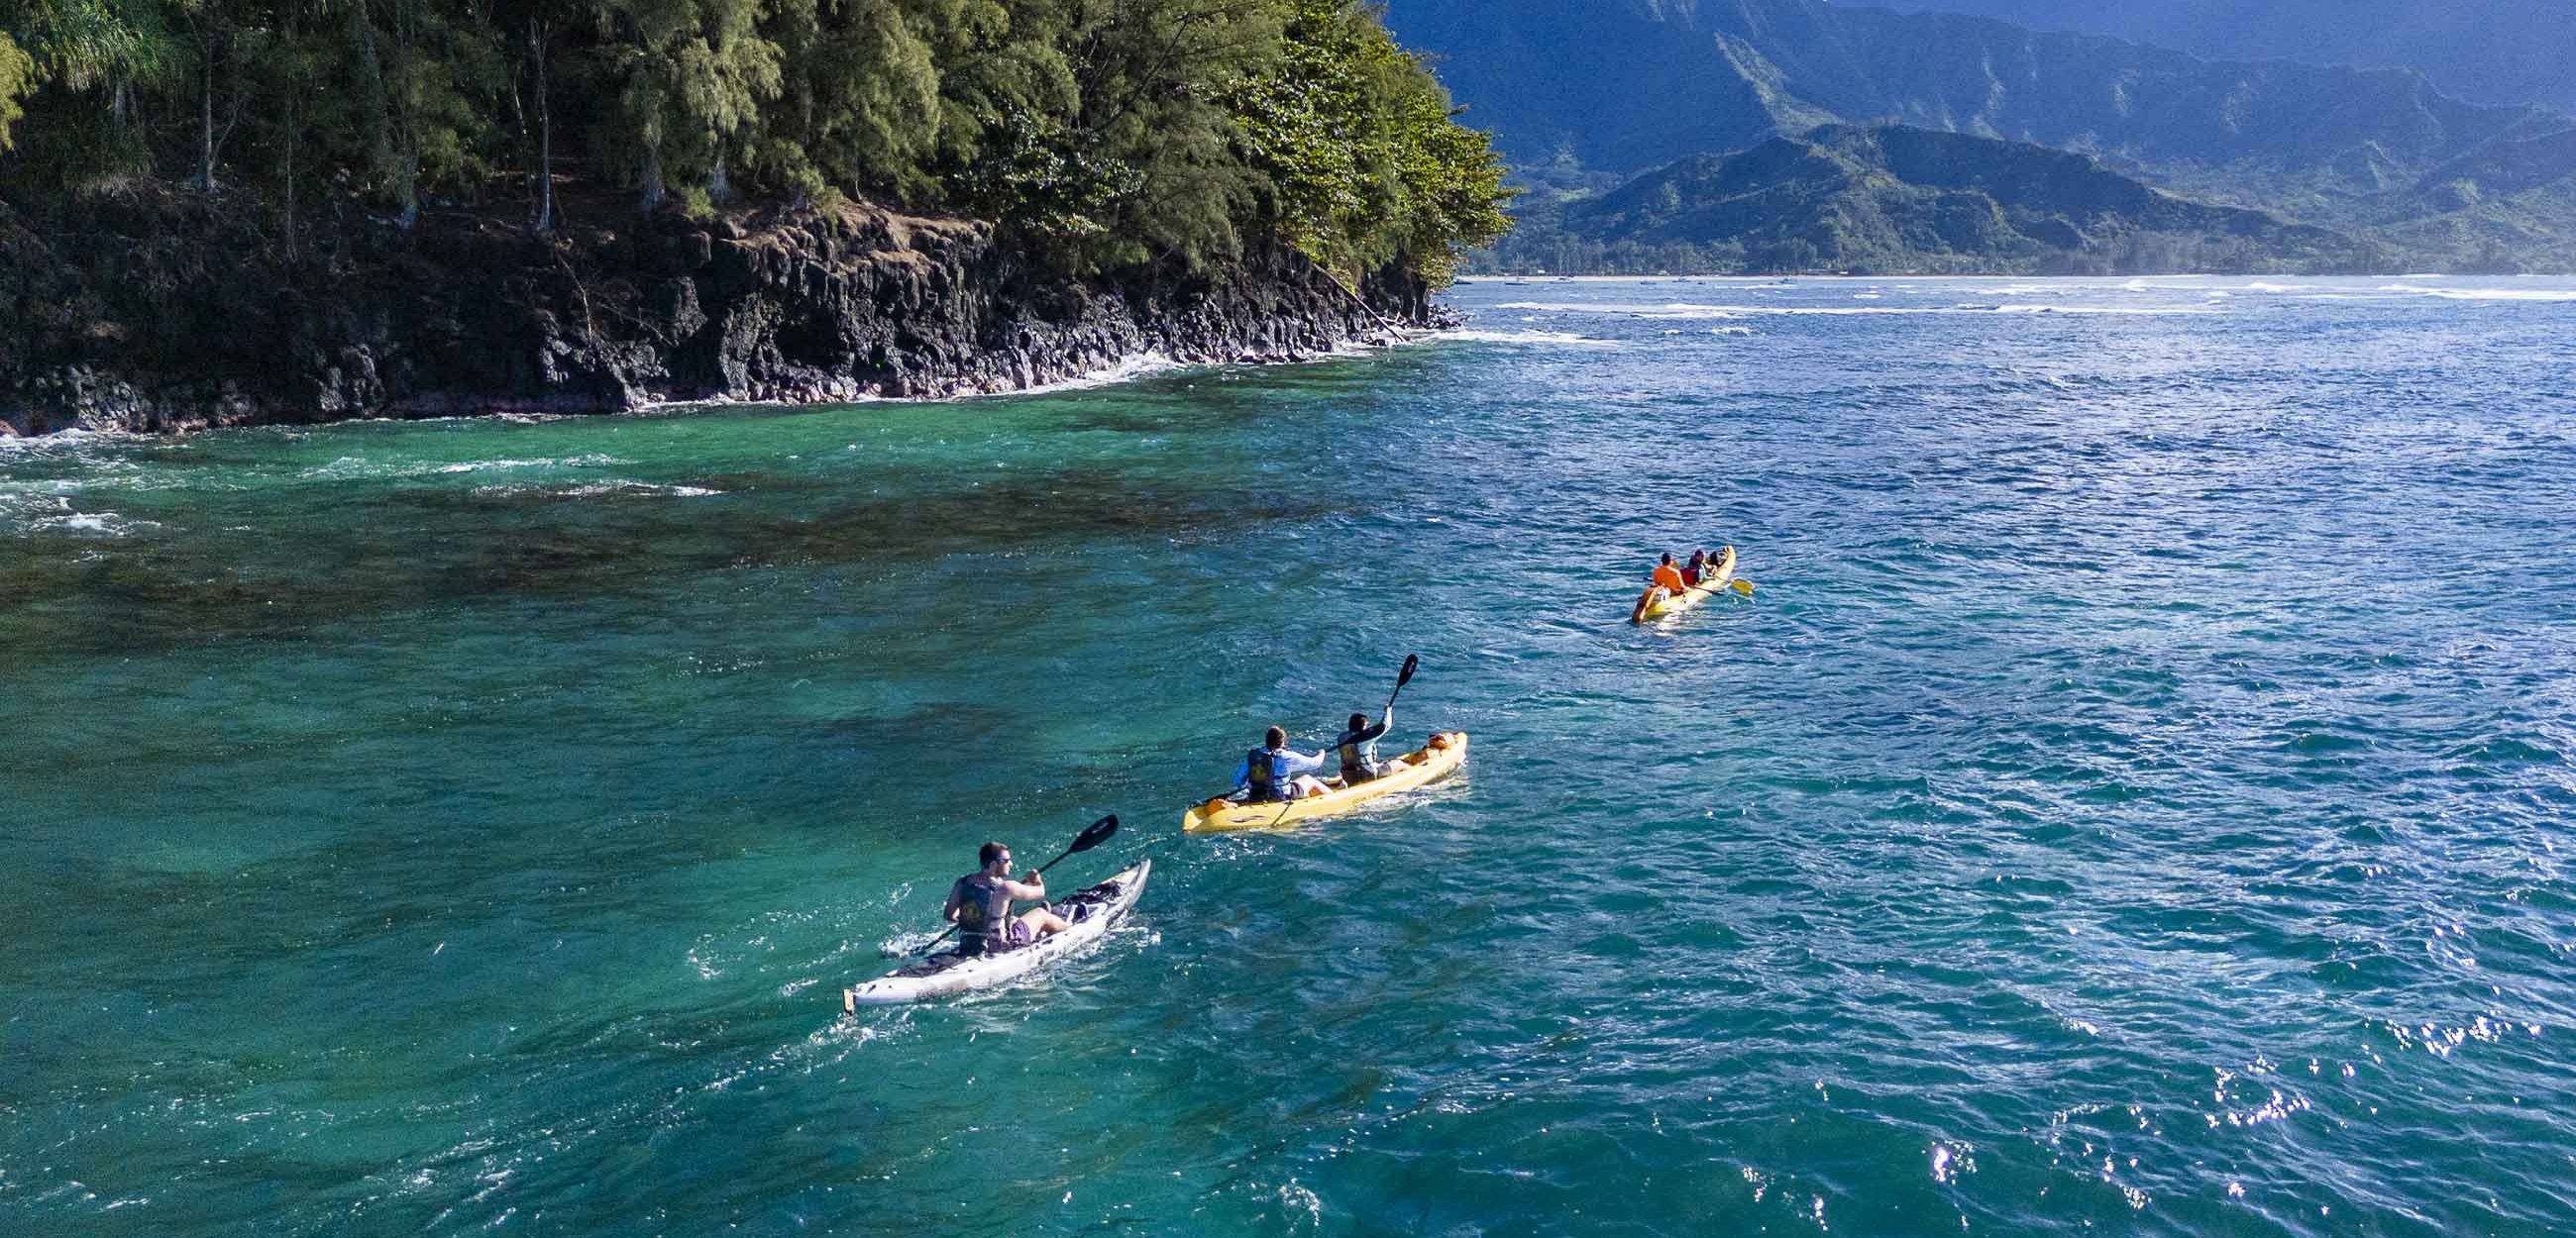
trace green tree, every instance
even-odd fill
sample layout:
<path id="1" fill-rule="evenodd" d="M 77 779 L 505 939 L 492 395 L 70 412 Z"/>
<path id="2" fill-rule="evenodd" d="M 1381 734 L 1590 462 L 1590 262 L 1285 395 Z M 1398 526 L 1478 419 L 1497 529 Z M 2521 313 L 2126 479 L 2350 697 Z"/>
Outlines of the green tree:
<path id="1" fill-rule="evenodd" d="M 57 160 L 69 172 L 119 167 L 141 159 L 141 136 L 132 124 L 137 91 L 160 84 L 184 56 L 167 23 L 168 11 L 159 0 L 23 0 L 0 10 L 0 152 L 10 148 L 12 123 L 24 115 L 24 105 L 45 85 L 84 101 L 56 109 Z"/>
<path id="2" fill-rule="evenodd" d="M 1266 175 L 1263 213 L 1286 241 L 1325 268 L 1351 278 L 1391 262 L 1410 262 L 1436 286 L 1454 277 L 1460 249 L 1489 245 L 1511 226 L 1501 207 L 1512 195 L 1500 185 L 1504 169 L 1485 135 L 1456 124 L 1457 109 L 1428 67 L 1393 41 L 1375 11 L 1348 0 L 1291 0 L 1281 52 L 1265 72 L 1235 84 L 1229 93 L 1238 143 L 1249 161 Z"/>
<path id="3" fill-rule="evenodd" d="M 855 194 L 996 219 L 1034 255 L 1078 270 L 1225 263 L 1254 245 L 1285 243 L 1348 281 L 1395 262 L 1445 282 L 1462 247 L 1489 243 L 1505 226 L 1499 166 L 1482 135 L 1463 127 L 1435 77 L 1386 33 L 1377 10 L 1348 0 L 0 0 L 0 181 L 58 193 L 133 172 L 182 178 L 253 211 L 278 209 L 292 250 L 309 206 L 384 205 L 408 228 L 432 201 L 477 203 L 524 181 L 533 228 L 553 226 L 558 163 L 634 189 L 649 210 L 675 191 L 694 214 L 742 191 L 797 202 Z"/>
<path id="4" fill-rule="evenodd" d="M 1396 170 L 1402 194 L 1393 236 L 1395 258 L 1409 262 L 1435 288 L 1447 285 L 1455 276 L 1464 251 L 1490 246 L 1510 231 L 1513 222 L 1504 209 L 1515 193 L 1502 185 L 1507 170 L 1486 133 L 1458 123 L 1459 109 L 1426 65 L 1386 40 L 1403 64 Z"/>
<path id="5" fill-rule="evenodd" d="M 1279 53 L 1281 16 L 1273 0 L 1071 0 L 1064 36 L 1077 93 L 1073 112 L 1067 119 L 1064 146 L 1075 155 L 1074 173 L 1086 182 L 1081 195 L 1101 200 L 1100 232 L 1081 248 L 1085 261 L 1101 267 L 1160 260 L 1198 264 L 1241 252 L 1241 226 L 1258 200 L 1260 173 L 1246 164 L 1233 144 L 1234 116 L 1226 101 L 1240 82 L 1255 76 Z"/>
<path id="6" fill-rule="evenodd" d="M 37 85 L 36 67 L 33 58 L 21 48 L 7 32 L 0 32 L 0 151 L 6 151 L 12 144 L 11 128 L 24 116 L 22 101 Z"/>
<path id="7" fill-rule="evenodd" d="M 928 170 L 942 130 L 941 74 L 937 49 L 944 36 L 934 10 L 902 0 L 784 0 L 778 26 L 792 105 L 771 118 L 763 144 L 766 168 L 783 181 L 810 195 L 827 187 L 874 191 L 924 199 L 935 196 Z"/>
<path id="8" fill-rule="evenodd" d="M 669 180 L 677 176 L 706 186 L 691 196 L 693 207 L 727 188 L 728 140 L 751 125 L 764 100 L 777 98 L 782 86 L 782 50 L 759 30 L 765 7 L 759 0 L 610 0 L 600 11 L 609 36 L 601 52 L 602 64 L 618 88 L 599 144 L 629 162 L 646 210 L 660 206 Z"/>

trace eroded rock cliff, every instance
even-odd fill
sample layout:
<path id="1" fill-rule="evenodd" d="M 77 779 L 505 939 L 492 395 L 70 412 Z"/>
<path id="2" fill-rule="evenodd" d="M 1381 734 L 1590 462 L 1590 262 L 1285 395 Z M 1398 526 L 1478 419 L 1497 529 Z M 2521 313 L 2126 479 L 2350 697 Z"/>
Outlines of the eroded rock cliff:
<path id="1" fill-rule="evenodd" d="M 1210 362 L 1298 360 L 1353 342 L 1389 339 L 1430 315 L 1425 289 L 1392 273 L 1351 291 L 1294 253 L 1268 248 L 1213 272 L 1167 267 L 1085 279 L 1033 266 L 984 222 L 908 217 L 867 205 L 731 213 L 703 222 L 671 216 L 565 229 L 548 238 L 468 214 L 430 215 L 408 230 L 366 217 L 308 227 L 290 255 L 269 220 L 229 215 L 220 201 L 129 193 L 93 196 L 78 213 L 37 221 L 0 209 L 0 433 L 34 434 L 73 427 L 154 431 L 224 425 L 512 411 L 599 412 L 677 401 L 829 401 L 865 396 L 928 397 L 1009 390 L 1073 378 L 1146 355 Z"/>

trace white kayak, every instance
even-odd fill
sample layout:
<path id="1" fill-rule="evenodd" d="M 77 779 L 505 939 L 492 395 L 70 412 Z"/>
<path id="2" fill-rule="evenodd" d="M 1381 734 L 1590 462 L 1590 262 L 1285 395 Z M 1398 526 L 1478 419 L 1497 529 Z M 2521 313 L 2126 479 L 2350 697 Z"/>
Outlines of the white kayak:
<path id="1" fill-rule="evenodd" d="M 1070 927 L 1028 945 L 969 957 L 951 950 L 927 956 L 884 977 L 844 991 L 844 1010 L 854 1012 L 859 1005 L 896 1004 L 941 997 L 1006 982 L 1081 950 L 1098 941 L 1130 911 L 1145 886 L 1152 862 L 1144 859 L 1131 868 L 1052 904 L 1057 913 L 1073 921 Z"/>

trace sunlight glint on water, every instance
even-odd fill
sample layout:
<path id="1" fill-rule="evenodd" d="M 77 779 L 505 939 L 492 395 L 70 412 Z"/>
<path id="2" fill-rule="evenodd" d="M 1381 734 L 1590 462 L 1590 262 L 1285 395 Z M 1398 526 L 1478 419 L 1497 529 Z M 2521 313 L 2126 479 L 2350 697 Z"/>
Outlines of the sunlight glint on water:
<path id="1" fill-rule="evenodd" d="M 1462 288 L 1469 329 L 1405 351 L 1266 371 L 1187 371 L 1034 398 L 590 419 L 471 420 L 0 443 L 0 692 L 12 744 L 0 835 L 0 1232 L 117 1235 L 424 1233 L 1839 1233 L 2536 1234 L 2576 1229 L 2567 1042 L 2576 1025 L 2568 814 L 2576 799 L 2576 599 L 2562 521 L 2576 504 L 2576 284 L 2543 281 L 1533 281 Z M 1128 828 L 1052 876 L 1081 885 L 1150 850 L 1158 861 L 1141 913 L 1095 953 L 1012 989 L 841 1021 L 836 994 L 936 927 L 940 895 L 988 837 L 1037 860 L 1112 810 Z M 1472 731 L 1469 773 L 1432 795 L 1296 834 L 1181 839 L 1175 822 L 1273 719 L 1305 739 L 1382 695 L 1406 651 L 1423 655 L 1398 732 Z M 1620 623 L 1651 551 L 1733 541 L 1759 592 L 1644 631 Z"/>

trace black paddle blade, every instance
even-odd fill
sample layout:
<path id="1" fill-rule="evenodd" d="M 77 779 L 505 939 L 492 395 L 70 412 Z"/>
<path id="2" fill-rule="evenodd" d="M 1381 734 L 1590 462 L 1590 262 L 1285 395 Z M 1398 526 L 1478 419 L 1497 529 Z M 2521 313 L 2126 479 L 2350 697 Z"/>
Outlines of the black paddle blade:
<path id="1" fill-rule="evenodd" d="M 1408 683 L 1414 676 L 1420 665 L 1419 657 L 1415 654 L 1409 654 L 1405 660 L 1401 668 L 1397 685 L 1399 689 Z"/>
<path id="2" fill-rule="evenodd" d="M 1068 854 L 1089 850 L 1111 837 L 1119 827 L 1119 818 L 1114 814 L 1110 814 L 1093 823 L 1080 834 L 1069 849 Z"/>

